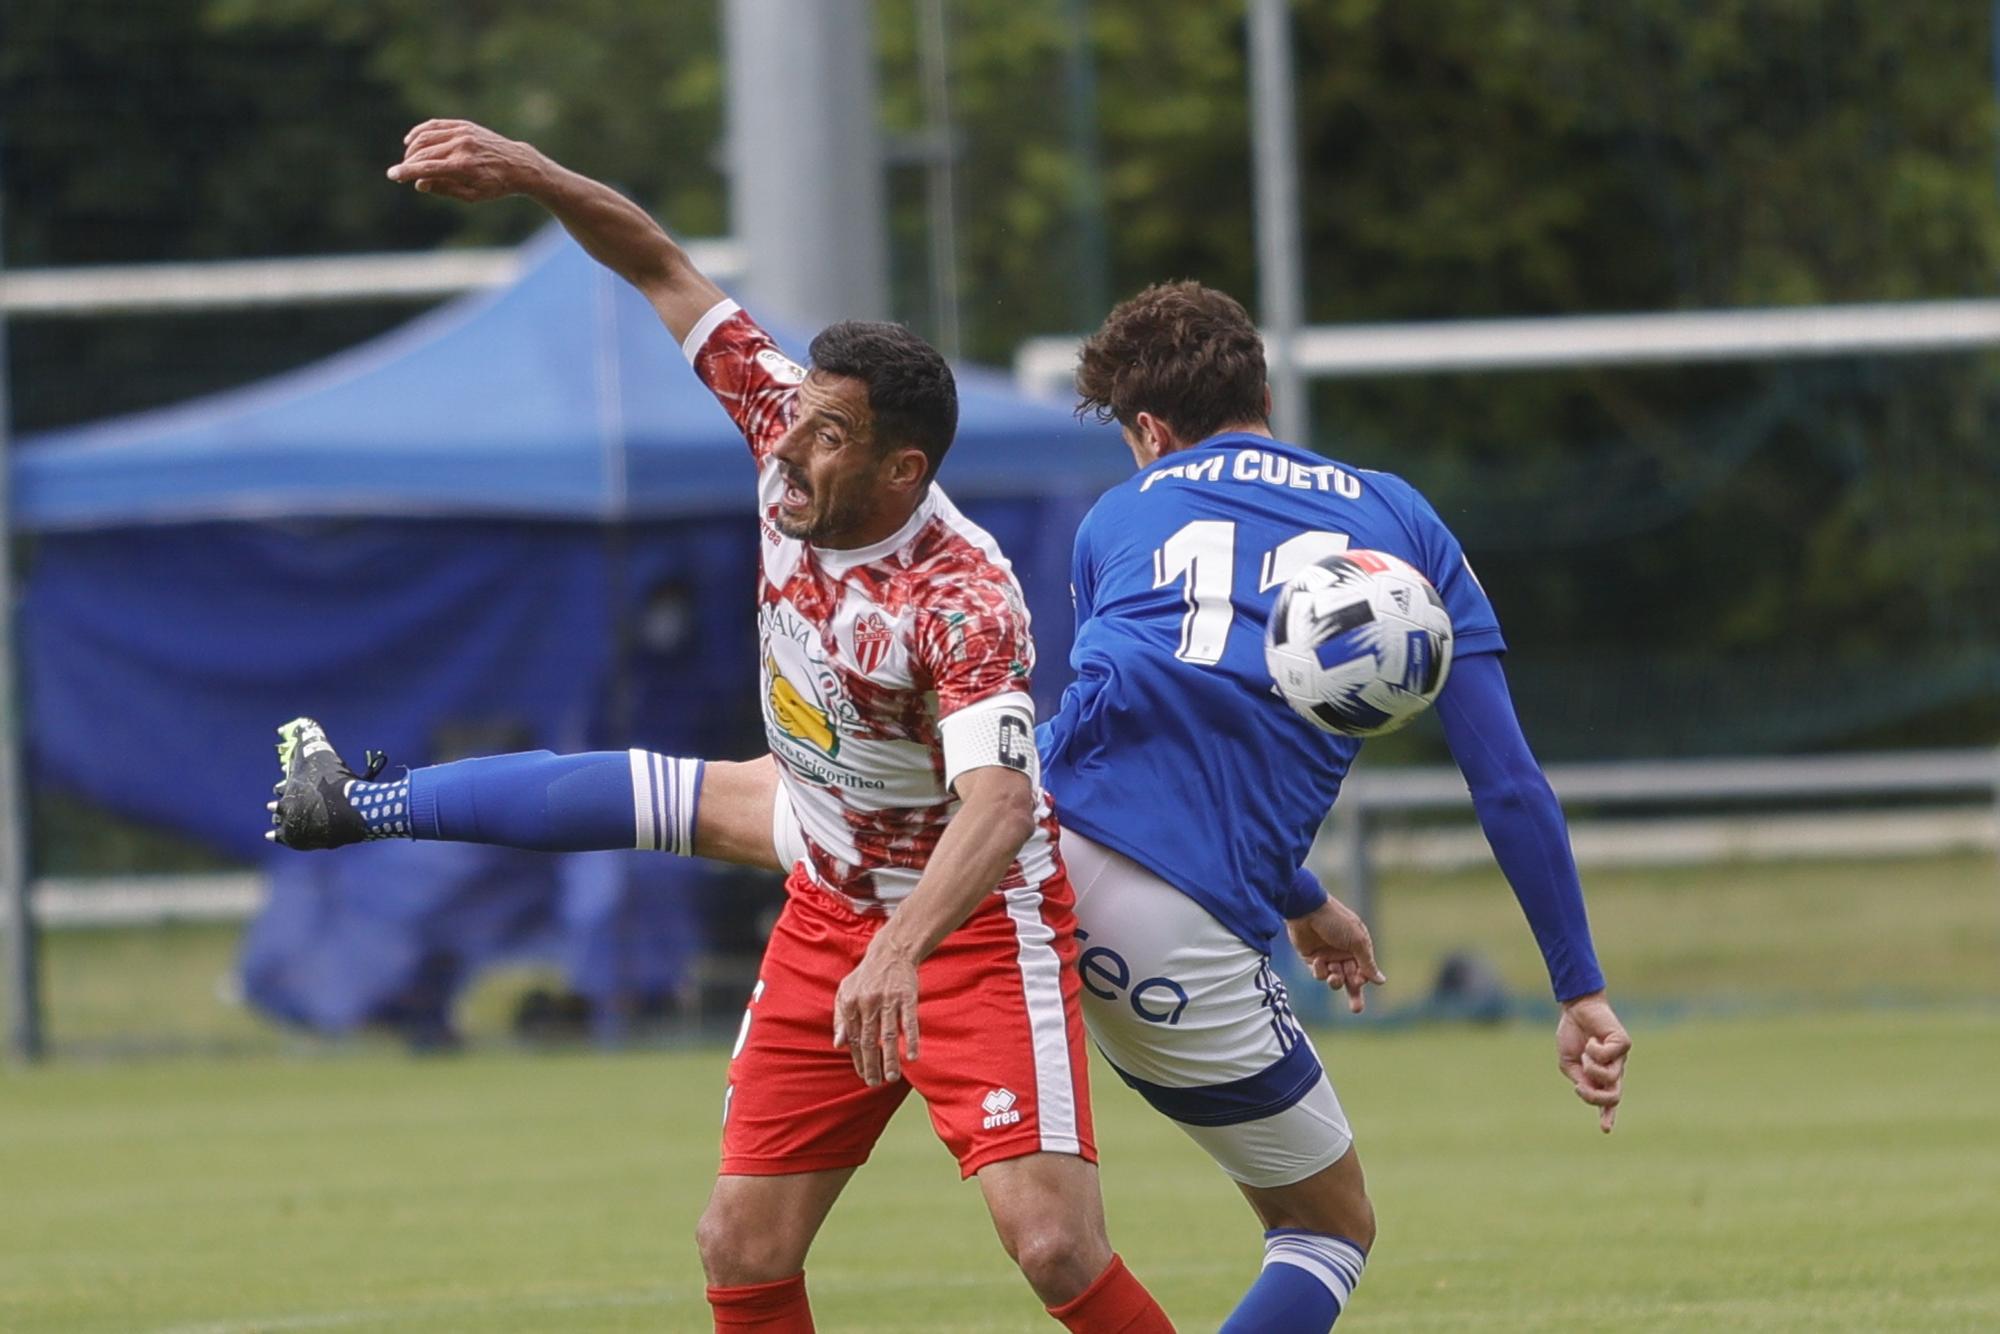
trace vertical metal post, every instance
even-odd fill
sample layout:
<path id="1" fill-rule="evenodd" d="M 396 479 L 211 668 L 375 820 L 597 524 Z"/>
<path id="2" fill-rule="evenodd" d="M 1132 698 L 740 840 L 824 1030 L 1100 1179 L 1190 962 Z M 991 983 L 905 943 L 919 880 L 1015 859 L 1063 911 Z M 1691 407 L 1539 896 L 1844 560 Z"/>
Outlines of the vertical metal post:
<path id="1" fill-rule="evenodd" d="M 943 0 L 919 0 L 920 68 L 926 123 L 934 150 L 926 170 L 933 329 L 938 349 L 950 360 L 956 360 L 961 350 L 961 321 L 959 297 L 955 201 L 956 138 L 949 94 L 949 48 Z"/>
<path id="2" fill-rule="evenodd" d="M 1376 880 L 1370 844 L 1372 823 L 1366 806 L 1358 800 L 1344 806 L 1337 802 L 1335 809 L 1337 817 L 1344 826 L 1343 852 L 1343 899 L 1368 925 L 1379 956 L 1382 934 L 1374 919 Z"/>
<path id="3" fill-rule="evenodd" d="M 749 294 L 773 316 L 818 325 L 842 319 L 882 319 L 889 313 L 885 191 L 876 109 L 874 30 L 869 0 L 725 0 L 724 25 L 732 230 L 746 247 Z"/>
<path id="4" fill-rule="evenodd" d="M 1265 330 L 1274 403 L 1274 430 L 1284 439 L 1309 447 L 1311 430 L 1305 384 L 1296 364 L 1297 335 L 1303 322 L 1303 270 L 1295 132 L 1295 107 L 1289 0 L 1249 0 L 1249 70 L 1254 158 L 1260 318 Z"/>
<path id="5" fill-rule="evenodd" d="M 1992 0 L 1989 9 L 1989 73 L 1996 105 L 2000 105 L 2000 0 Z M 2000 179 L 2000 142 L 1994 145 L 1996 179 Z"/>
<path id="6" fill-rule="evenodd" d="M 17 1060 L 36 1061 L 44 1052 L 38 969 L 37 934 L 31 904 L 30 864 L 21 759 L 20 695 L 16 678 L 15 605 L 12 563 L 10 410 L 5 312 L 0 310 L 0 901 L 0 913 L 4 914 L 9 1025 L 8 1050 Z M 0 190 L 0 267 L 4 267 L 4 190 Z"/>
<path id="7" fill-rule="evenodd" d="M 1065 18 L 1069 31 L 1064 59 L 1069 147 L 1072 163 L 1072 189 L 1071 198 L 1074 272 L 1071 284 L 1071 327 L 1079 331 L 1095 328 L 1108 312 L 1108 250 L 1098 118 L 1096 62 L 1090 29 L 1089 0 L 1065 0 Z"/>
<path id="8" fill-rule="evenodd" d="M 1996 748 L 1993 754 L 1993 779 L 1994 783 L 1993 798 L 1993 812 L 1996 836 L 2000 836 L 2000 748 Z M 1996 854 L 2000 854 L 2000 837 L 1996 837 Z"/>

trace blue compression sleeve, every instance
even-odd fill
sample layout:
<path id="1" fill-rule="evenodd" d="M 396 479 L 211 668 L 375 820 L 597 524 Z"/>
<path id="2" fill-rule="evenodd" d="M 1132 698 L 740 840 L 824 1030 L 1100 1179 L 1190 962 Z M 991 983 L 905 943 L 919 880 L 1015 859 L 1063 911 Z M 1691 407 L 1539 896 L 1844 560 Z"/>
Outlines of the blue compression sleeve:
<path id="1" fill-rule="evenodd" d="M 1497 861 L 1515 893 L 1543 954 L 1557 999 L 1567 1000 L 1602 989 L 1605 982 L 1596 958 L 1564 815 L 1522 732 L 1497 653 L 1477 653 L 1458 660 L 1436 705 L 1451 750 L 1473 796 L 1476 813 Z"/>
<path id="2" fill-rule="evenodd" d="M 1316 877 L 1303 866 L 1295 870 L 1283 896 L 1275 904 L 1282 916 L 1289 920 L 1304 916 L 1325 903 L 1328 895 Z"/>
<path id="3" fill-rule="evenodd" d="M 643 848 L 690 853 L 703 762 L 637 752 L 599 752 L 565 756 L 539 751 L 470 759 L 413 770 L 408 778 L 411 838 L 494 844 L 539 851 L 575 851 Z"/>

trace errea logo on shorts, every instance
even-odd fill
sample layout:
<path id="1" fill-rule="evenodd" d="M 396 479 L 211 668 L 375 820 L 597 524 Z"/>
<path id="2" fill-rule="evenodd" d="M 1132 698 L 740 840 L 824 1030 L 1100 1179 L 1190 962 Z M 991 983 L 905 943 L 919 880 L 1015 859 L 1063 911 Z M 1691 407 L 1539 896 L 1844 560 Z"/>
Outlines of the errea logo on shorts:
<path id="1" fill-rule="evenodd" d="M 989 1130 L 999 1127 L 1019 1123 L 1023 1114 L 1015 1107 L 1017 1096 L 1005 1088 L 997 1088 L 988 1093 L 980 1105 L 987 1114 L 981 1128 Z"/>

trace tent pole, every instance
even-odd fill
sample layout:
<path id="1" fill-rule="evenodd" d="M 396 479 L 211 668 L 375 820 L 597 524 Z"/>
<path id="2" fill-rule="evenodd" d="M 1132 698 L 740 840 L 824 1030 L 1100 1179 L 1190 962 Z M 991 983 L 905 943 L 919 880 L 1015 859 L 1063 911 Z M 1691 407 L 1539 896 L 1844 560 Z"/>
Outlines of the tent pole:
<path id="1" fill-rule="evenodd" d="M 27 1063 L 44 1055 L 38 972 L 38 945 L 31 907 L 30 863 L 21 758 L 20 697 L 16 678 L 15 603 L 12 561 L 10 400 L 8 389 L 8 353 L 4 310 L 0 312 L 0 901 L 0 912 L 4 912 L 9 1023 L 8 1049 L 13 1058 Z M 0 267 L 4 267 L 4 191 L 0 191 Z"/>
<path id="2" fill-rule="evenodd" d="M 628 519 L 621 515 L 612 519 L 604 536 L 605 570 L 611 647 L 609 698 L 606 713 L 608 736 L 590 740 L 594 747 L 616 749 L 642 744 L 635 737 L 635 705 L 631 663 L 634 637 L 630 560 L 631 533 Z"/>

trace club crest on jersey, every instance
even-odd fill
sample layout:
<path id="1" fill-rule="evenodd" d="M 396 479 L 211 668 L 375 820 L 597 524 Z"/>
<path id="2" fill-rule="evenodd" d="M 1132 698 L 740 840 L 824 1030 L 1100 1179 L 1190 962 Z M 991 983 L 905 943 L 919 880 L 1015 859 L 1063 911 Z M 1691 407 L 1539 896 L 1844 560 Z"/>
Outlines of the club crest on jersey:
<path id="1" fill-rule="evenodd" d="M 869 612 L 857 620 L 852 631 L 852 637 L 856 661 L 863 674 L 872 674 L 881 666 L 893 641 L 893 633 L 878 613 Z"/>

